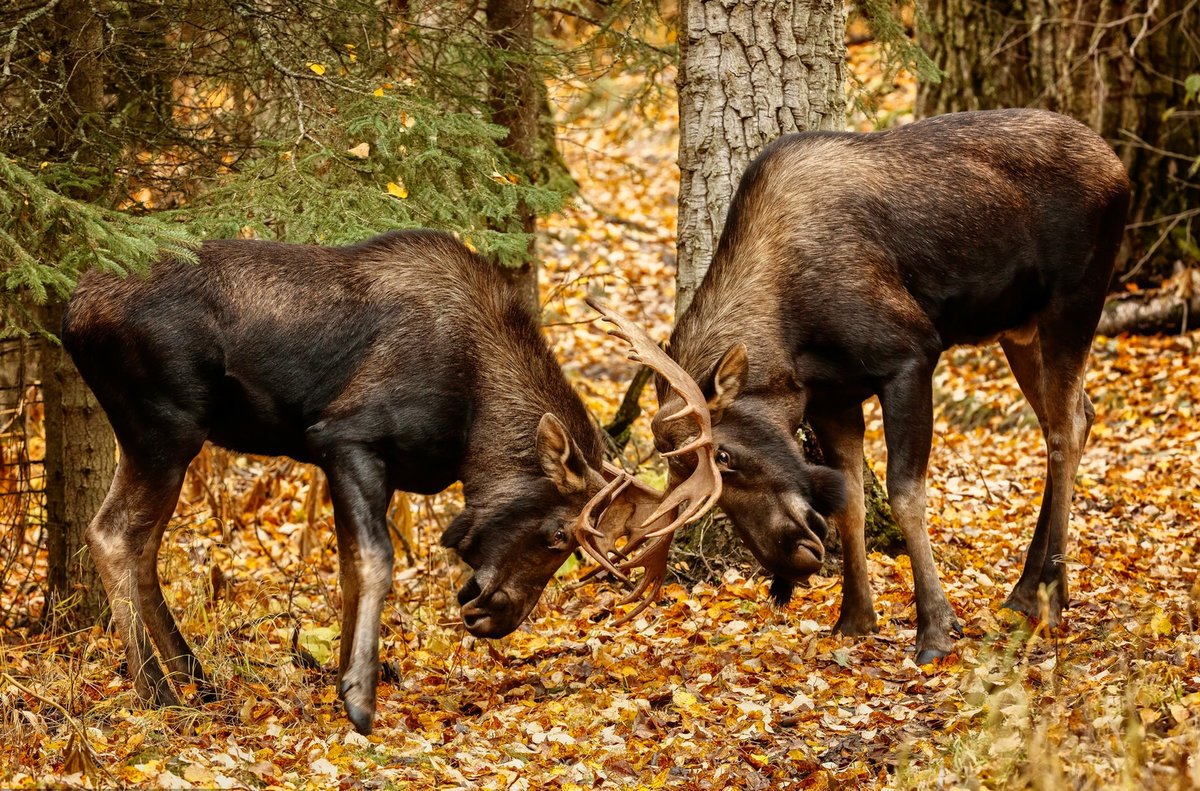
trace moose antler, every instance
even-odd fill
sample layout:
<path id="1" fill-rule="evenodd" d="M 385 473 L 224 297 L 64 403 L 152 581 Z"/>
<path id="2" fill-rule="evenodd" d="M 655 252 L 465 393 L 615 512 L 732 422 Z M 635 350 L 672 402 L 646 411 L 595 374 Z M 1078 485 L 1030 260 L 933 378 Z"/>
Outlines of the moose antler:
<path id="1" fill-rule="evenodd" d="M 672 421 L 691 417 L 696 424 L 696 434 L 681 446 L 663 455 L 672 456 L 695 452 L 698 460 L 690 477 L 661 495 L 619 468 L 606 464 L 603 472 L 610 481 L 588 502 L 573 526 L 580 546 L 600 565 L 599 573 L 606 572 L 630 585 L 629 571 L 641 567 L 645 574 L 621 604 L 644 600 L 616 623 L 624 623 L 643 611 L 656 598 L 665 578 L 668 550 L 674 531 L 711 509 L 721 494 L 721 476 L 716 464 L 711 422 L 707 402 L 695 381 L 638 326 L 590 299 L 588 303 L 615 327 L 608 332 L 630 344 L 629 359 L 643 363 L 664 377 L 686 406 L 663 420 Z"/>

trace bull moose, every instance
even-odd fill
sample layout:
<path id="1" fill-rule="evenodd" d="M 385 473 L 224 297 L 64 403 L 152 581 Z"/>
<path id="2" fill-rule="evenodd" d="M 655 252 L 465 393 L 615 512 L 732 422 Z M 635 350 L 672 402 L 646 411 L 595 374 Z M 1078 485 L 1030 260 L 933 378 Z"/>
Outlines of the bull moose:
<path id="1" fill-rule="evenodd" d="M 465 629 L 478 636 L 501 637 L 519 626 L 576 543 L 569 525 L 604 482 L 599 434 L 551 353 L 529 308 L 505 275 L 445 233 L 394 232 L 352 247 L 332 248 L 244 240 L 207 242 L 199 248 L 198 264 L 164 257 L 143 277 L 91 273 L 82 279 L 64 317 L 63 342 L 112 423 L 122 453 L 113 485 L 87 533 L 139 697 L 163 706 L 178 703 L 170 679 L 193 681 L 210 698 L 213 688 L 162 598 L 156 557 L 190 462 L 206 440 L 242 452 L 286 456 L 318 465 L 326 474 L 334 507 L 343 605 L 338 691 L 354 728 L 367 734 L 375 718 L 380 614 L 392 581 L 393 552 L 385 519 L 393 490 L 434 493 L 461 479 L 467 504 L 441 537 L 475 572 L 458 595 Z M 171 672 L 165 676 L 152 644 Z"/>
<path id="2" fill-rule="evenodd" d="M 942 588 L 925 525 L 926 474 L 932 436 L 932 373 L 942 352 L 953 346 L 999 340 L 1021 389 L 1039 419 L 1049 456 L 1043 501 L 1021 576 L 1003 606 L 1038 618 L 1040 588 L 1047 592 L 1049 626 L 1056 626 L 1069 599 L 1064 555 L 1074 478 L 1095 413 L 1083 389 L 1084 368 L 1108 287 L 1128 208 L 1130 183 L 1121 162 L 1101 137 L 1073 119 L 1045 111 L 1013 109 L 943 115 L 875 134 L 809 132 L 785 136 L 768 146 L 748 167 L 735 194 L 711 267 L 670 338 L 669 354 L 698 385 L 707 404 L 710 438 L 723 485 L 719 502 L 757 559 L 775 575 L 772 592 L 780 601 L 821 566 L 827 517 L 839 527 L 844 557 L 843 595 L 835 632 L 858 636 L 878 629 L 865 557 L 862 467 L 865 399 L 879 397 L 888 452 L 885 484 L 912 561 L 917 605 L 916 661 L 926 663 L 951 652 L 962 629 Z M 696 426 L 670 418 L 684 403 L 659 377 L 661 411 L 652 425 L 659 450 L 670 451 L 695 441 Z M 806 462 L 794 435 L 807 418 L 830 468 Z M 689 472 L 690 455 L 670 459 L 673 482 Z"/>

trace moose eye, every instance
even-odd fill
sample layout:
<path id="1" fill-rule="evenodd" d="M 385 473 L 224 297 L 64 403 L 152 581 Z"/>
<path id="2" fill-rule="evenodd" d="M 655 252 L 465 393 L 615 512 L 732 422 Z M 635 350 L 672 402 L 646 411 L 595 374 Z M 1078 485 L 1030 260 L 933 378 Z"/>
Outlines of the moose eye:
<path id="1" fill-rule="evenodd" d="M 556 546 L 564 546 L 567 542 L 567 534 L 564 528 L 560 527 L 554 532 L 552 542 Z"/>
<path id="2" fill-rule="evenodd" d="M 726 450 L 718 450 L 715 456 L 715 459 L 718 464 L 724 466 L 728 466 L 731 462 L 731 456 Z"/>

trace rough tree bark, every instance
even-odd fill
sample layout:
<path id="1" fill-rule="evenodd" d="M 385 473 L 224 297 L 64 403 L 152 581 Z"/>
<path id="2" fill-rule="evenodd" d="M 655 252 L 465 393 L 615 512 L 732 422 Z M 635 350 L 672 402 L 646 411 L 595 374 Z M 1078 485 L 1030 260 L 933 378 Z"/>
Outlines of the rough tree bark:
<path id="1" fill-rule="evenodd" d="M 750 0 L 682 0 L 679 11 L 680 64 L 677 78 L 680 114 L 678 252 L 676 315 L 683 314 L 708 268 L 737 182 L 749 162 L 770 142 L 785 133 L 816 129 L 843 129 L 845 121 L 845 10 L 838 0 L 785 0 L 768 4 Z"/>
<path id="2" fill-rule="evenodd" d="M 916 107 L 919 117 L 954 111 L 1016 106 L 1036 106 L 1068 114 L 1090 125 L 1112 144 L 1125 163 L 1135 187 L 1129 229 L 1117 267 L 1121 277 L 1147 284 L 1161 281 L 1173 272 L 1176 261 L 1200 258 L 1194 239 L 1200 229 L 1200 211 L 1194 206 L 1200 179 L 1190 171 L 1200 152 L 1200 107 L 1194 87 L 1189 97 L 1187 76 L 1200 73 L 1200 5 L 1190 0 L 1144 0 L 1115 4 L 1105 0 L 1010 0 L 982 3 L 972 0 L 927 0 L 918 40 L 945 74 L 942 82 L 921 84 Z"/>
<path id="3" fill-rule="evenodd" d="M 501 143 L 523 167 L 525 173 L 533 173 L 531 166 L 539 143 L 539 112 L 542 102 L 542 89 L 533 57 L 533 0 L 488 0 L 486 6 L 486 21 L 493 60 L 489 75 L 489 98 L 493 123 L 505 127 L 509 132 Z M 530 235 L 528 261 L 510 272 L 536 311 L 539 305 L 537 260 L 533 235 L 536 229 L 536 213 L 523 201 L 518 204 L 518 220 L 521 230 Z"/>
<path id="4" fill-rule="evenodd" d="M 46 453 L 45 457 L 46 529 L 49 568 L 47 612 L 66 618 L 68 623 L 79 625 L 99 622 L 105 603 L 104 591 L 86 546 L 85 530 L 103 501 L 115 471 L 115 442 L 106 417 L 60 345 L 50 342 L 44 346 L 41 366 L 45 415 Z M 104 42 L 103 22 L 96 5 L 88 0 L 61 0 L 48 23 L 53 24 L 60 49 L 51 56 L 58 58 L 67 77 L 66 88 L 50 128 L 48 146 L 54 157 L 99 166 L 100 148 L 95 142 L 103 126 L 101 116 L 105 109 L 104 78 L 99 59 Z M 65 305 L 56 303 L 45 306 L 41 315 L 44 330 L 58 336 Z M 72 197 L 85 200 L 98 198 L 99 187 L 82 187 Z"/>
<path id="5" fill-rule="evenodd" d="M 787 0 L 769 3 L 752 0 L 682 0 L 678 17 L 680 56 L 678 83 L 680 119 L 678 253 L 676 316 L 684 313 L 709 266 L 737 183 L 749 162 L 769 143 L 783 134 L 814 129 L 841 130 L 845 124 L 845 8 L 841 0 Z M 725 521 L 699 525 L 676 541 L 677 553 L 699 572 L 714 571 L 728 559 L 741 561 L 750 558 Z M 867 475 L 868 533 L 894 548 L 887 536 L 896 534 L 884 493 L 874 475 Z"/>

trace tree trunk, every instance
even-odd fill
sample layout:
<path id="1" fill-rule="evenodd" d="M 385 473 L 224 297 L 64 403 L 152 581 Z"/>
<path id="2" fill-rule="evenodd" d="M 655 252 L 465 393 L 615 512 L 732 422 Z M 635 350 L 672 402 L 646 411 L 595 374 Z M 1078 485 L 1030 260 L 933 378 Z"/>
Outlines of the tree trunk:
<path id="1" fill-rule="evenodd" d="M 486 20 L 493 61 L 489 73 L 489 99 L 493 122 L 509 131 L 501 144 L 521 166 L 526 175 L 534 173 L 533 162 L 539 139 L 538 114 L 543 91 L 533 57 L 533 0 L 486 0 Z M 538 271 L 534 238 L 537 214 L 522 200 L 517 207 L 519 230 L 530 235 L 528 258 L 524 264 L 510 270 L 511 275 L 526 294 L 532 307 L 537 311 L 540 303 L 538 289 Z"/>
<path id="2" fill-rule="evenodd" d="M 48 567 L 48 606 L 45 616 L 64 617 L 67 624 L 77 627 L 99 622 L 105 603 L 105 592 L 88 551 L 85 530 L 99 509 L 115 473 L 115 441 L 104 413 L 61 346 L 47 343 L 42 352 L 42 383 L 45 412 L 45 482 Z M 56 332 L 61 325 L 64 306 L 56 303 L 44 309 L 45 329 Z"/>
<path id="3" fill-rule="evenodd" d="M 115 472 L 115 443 L 106 417 L 60 345 L 48 341 L 43 348 L 42 375 L 46 441 L 45 478 L 48 562 L 47 618 L 53 607 L 74 626 L 99 622 L 105 602 L 104 590 L 86 547 L 85 530 L 103 501 Z M 98 61 L 104 42 L 102 20 L 97 8 L 87 0 L 60 0 L 51 19 L 60 46 L 51 56 L 60 59 L 68 81 L 50 127 L 48 147 L 61 162 L 71 159 L 98 168 L 105 166 L 98 139 L 104 132 L 104 75 Z M 65 305 L 55 302 L 42 308 L 43 328 L 50 334 L 59 334 Z M 97 199 L 104 190 L 98 178 L 90 186 L 78 188 L 71 197 L 89 201 Z"/>
<path id="4" fill-rule="evenodd" d="M 783 134 L 812 129 L 843 129 L 845 122 L 845 10 L 840 0 L 789 0 L 764 4 L 754 0 L 682 0 L 679 12 L 680 65 L 677 77 L 680 115 L 678 242 L 676 315 L 683 315 L 710 264 L 737 181 L 751 160 L 769 143 Z"/>
<path id="5" fill-rule="evenodd" d="M 1111 3 L 1106 0 L 1007 0 L 985 3 L 974 0 L 927 0 L 927 17 L 919 32 L 920 43 L 945 74 L 942 82 L 921 84 L 916 107 L 919 117 L 954 111 L 1033 105 L 1067 114 L 1091 126 L 1113 144 L 1134 181 L 1130 227 L 1116 268 L 1121 278 L 1149 285 L 1170 276 L 1177 261 L 1200 258 L 1195 239 L 1200 227 L 1200 213 L 1193 200 L 1200 183 L 1192 169 L 1200 152 L 1200 117 L 1196 85 L 1188 92 L 1187 77 L 1200 72 L 1200 44 L 1186 32 L 1200 30 L 1200 6 L 1190 0 L 1142 0 L 1132 3 Z"/>
<path id="6" fill-rule="evenodd" d="M 678 255 L 676 315 L 684 313 L 710 264 L 736 185 L 746 167 L 768 144 L 783 134 L 814 129 L 842 130 L 845 124 L 845 9 L 841 0 L 791 0 L 769 4 L 752 0 L 682 0 L 679 13 L 680 62 L 678 84 L 680 114 Z M 676 542 L 677 557 L 687 561 L 693 577 L 708 576 L 731 563 L 753 563 L 748 551 L 734 537 L 728 521 L 720 518 L 687 531 Z M 866 476 L 869 545 L 896 549 L 891 538 L 898 534 L 879 481 L 871 474 Z M 830 552 L 838 554 L 836 531 L 831 531 Z M 819 461 L 819 450 L 810 447 L 808 456 Z"/>

